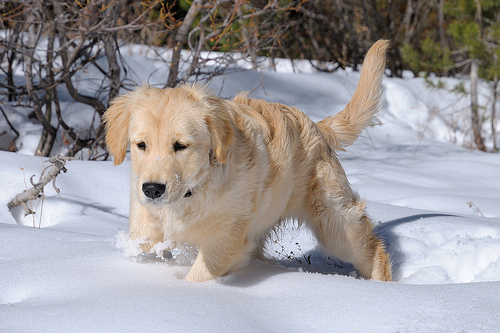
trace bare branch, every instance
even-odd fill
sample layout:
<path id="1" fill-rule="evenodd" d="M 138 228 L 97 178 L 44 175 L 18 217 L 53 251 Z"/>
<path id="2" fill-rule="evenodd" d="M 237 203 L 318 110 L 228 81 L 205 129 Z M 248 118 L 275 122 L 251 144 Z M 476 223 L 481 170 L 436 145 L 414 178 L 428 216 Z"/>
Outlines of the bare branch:
<path id="1" fill-rule="evenodd" d="M 20 205 L 22 205 L 25 211 L 25 215 L 34 214 L 34 212 L 30 210 L 26 204 L 29 201 L 39 198 L 44 189 L 45 185 L 52 181 L 55 190 L 59 194 L 59 189 L 55 185 L 55 178 L 59 175 L 61 171 L 66 172 L 67 170 L 65 166 L 66 161 L 71 160 L 77 159 L 78 158 L 70 157 L 54 156 L 48 160 L 52 165 L 51 169 L 47 173 L 43 172 L 40 180 L 38 183 L 34 183 L 33 179 L 34 175 L 30 178 L 30 182 L 33 187 L 15 196 L 7 205 L 9 210 Z"/>
<path id="2" fill-rule="evenodd" d="M 2 113 L 7 123 L 11 129 L 16 135 L 10 144 L 10 150 L 13 151 L 15 150 L 15 141 L 16 141 L 20 134 L 19 133 L 8 119 L 7 115 L 1 106 L 0 104 L 0 110 Z"/>

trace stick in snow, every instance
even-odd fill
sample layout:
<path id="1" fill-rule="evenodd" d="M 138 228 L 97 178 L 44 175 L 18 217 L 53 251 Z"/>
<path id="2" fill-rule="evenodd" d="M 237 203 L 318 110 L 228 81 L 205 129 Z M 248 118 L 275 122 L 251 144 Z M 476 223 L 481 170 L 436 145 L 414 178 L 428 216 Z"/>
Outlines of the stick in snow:
<path id="1" fill-rule="evenodd" d="M 17 206 L 22 205 L 25 211 L 25 215 L 34 214 L 34 212 L 30 209 L 26 203 L 31 200 L 39 198 L 44 189 L 45 185 L 52 181 L 53 187 L 59 196 L 60 190 L 55 186 L 55 181 L 57 176 L 61 171 L 66 172 L 67 170 L 65 166 L 66 161 L 70 160 L 79 159 L 73 157 L 53 156 L 48 160 L 53 166 L 48 166 L 43 169 L 39 182 L 35 184 L 33 181 L 34 174 L 29 180 L 33 187 L 19 194 L 7 204 L 9 210 Z M 51 168 L 46 174 L 46 170 L 51 167 Z"/>

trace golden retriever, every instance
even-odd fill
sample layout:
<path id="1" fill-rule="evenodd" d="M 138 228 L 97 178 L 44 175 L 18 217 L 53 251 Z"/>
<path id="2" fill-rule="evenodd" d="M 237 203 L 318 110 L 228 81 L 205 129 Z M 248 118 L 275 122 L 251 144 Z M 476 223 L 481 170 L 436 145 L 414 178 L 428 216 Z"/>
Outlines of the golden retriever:
<path id="1" fill-rule="evenodd" d="M 386 281 L 392 280 L 390 262 L 383 244 L 373 233 L 373 228 L 365 210 L 365 204 L 351 188 L 335 152 L 354 142 L 363 129 L 370 123 L 380 107 L 381 83 L 385 66 L 385 53 L 389 42 L 380 40 L 370 49 L 363 64 L 357 89 L 345 109 L 336 115 L 315 123 L 297 109 L 286 105 L 247 98 L 246 94 L 240 94 L 231 101 L 224 100 L 212 94 L 200 85 L 186 85 L 171 89 L 160 89 L 143 86 L 116 98 L 105 114 L 107 148 L 114 156 L 115 166 L 123 162 L 129 143 L 132 162 L 130 206 L 130 233 L 133 238 L 148 238 L 144 250 L 165 239 L 185 242 L 198 246 L 198 255 L 185 279 L 191 281 L 206 281 L 232 272 L 247 263 L 251 258 L 262 255 L 263 247 L 272 230 L 283 221 L 294 219 L 305 222 L 309 226 L 324 249 L 339 259 L 352 263 L 363 277 Z"/>

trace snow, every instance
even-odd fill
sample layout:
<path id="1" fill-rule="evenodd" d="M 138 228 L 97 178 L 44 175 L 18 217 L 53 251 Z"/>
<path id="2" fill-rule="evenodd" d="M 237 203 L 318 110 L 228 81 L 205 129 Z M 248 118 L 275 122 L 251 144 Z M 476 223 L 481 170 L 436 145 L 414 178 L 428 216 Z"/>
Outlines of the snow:
<path id="1" fill-rule="evenodd" d="M 56 184 L 61 191 L 60 198 L 49 184 L 44 199 L 32 204 L 38 214 L 26 217 L 21 207 L 8 211 L 7 203 L 27 186 L 32 174 L 36 180 L 44 166 L 43 159 L 32 156 L 37 143 L 36 125 L 27 119 L 27 110 L 3 107 L 21 134 L 22 153 L 0 153 L 0 332 L 119 332 L 126 331 L 215 332 L 495 332 L 500 325 L 500 155 L 471 151 L 449 142 L 467 143 L 466 118 L 462 114 L 468 100 L 450 91 L 459 81 L 452 79 L 445 80 L 448 90 L 430 89 L 421 78 L 385 78 L 384 108 L 378 119 L 382 125 L 368 128 L 361 139 L 339 156 L 351 183 L 367 201 L 367 209 L 376 226 L 376 232 L 387 242 L 394 269 L 394 282 L 384 283 L 360 279 L 351 265 L 325 256 L 308 230 L 293 223 L 279 232 L 267 248 L 268 262 L 257 261 L 228 276 L 204 283 L 190 283 L 183 280 L 197 251 L 186 243 L 161 256 L 169 241 L 155 247 L 157 254 L 142 255 L 137 241 L 128 237 L 129 176 L 130 160 L 115 168 L 112 162 L 67 161 L 68 172 L 58 176 Z M 235 72 L 213 80 L 209 87 L 223 97 L 233 97 L 238 91 L 255 89 L 250 96 L 297 106 L 316 121 L 341 110 L 353 93 L 359 74 L 351 70 L 327 74 L 316 74 L 303 63 L 298 63 L 302 73 L 294 73 L 285 64 L 277 67 L 281 70 Z M 127 55 L 127 62 L 142 81 L 161 79 L 165 69 L 152 56 L 134 51 Z M 88 129 L 93 119 L 78 111 L 80 105 L 63 102 L 64 112 L 74 112 L 72 123 Z M 88 88 L 88 78 L 83 78 L 80 89 Z M 1 136 L 3 149 L 11 137 Z M 0 132 L 9 127 L 1 118 Z M 86 75 L 97 75 L 89 70 Z"/>

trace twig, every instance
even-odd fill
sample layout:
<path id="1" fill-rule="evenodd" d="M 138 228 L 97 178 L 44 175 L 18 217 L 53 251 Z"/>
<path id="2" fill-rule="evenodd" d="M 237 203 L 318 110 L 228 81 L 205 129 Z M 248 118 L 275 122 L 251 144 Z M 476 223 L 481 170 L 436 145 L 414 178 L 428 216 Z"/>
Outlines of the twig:
<path id="1" fill-rule="evenodd" d="M 481 211 L 477 205 L 472 201 L 466 203 L 470 206 L 469 207 L 476 210 L 477 214 L 484 217 L 483 213 Z"/>
<path id="2" fill-rule="evenodd" d="M 39 198 L 44 189 L 45 185 L 52 181 L 53 188 L 59 196 L 60 191 L 55 184 L 55 180 L 57 176 L 61 171 L 66 172 L 67 170 L 65 166 L 66 161 L 70 160 L 79 159 L 74 157 L 52 156 L 48 161 L 53 165 L 43 169 L 40 179 L 38 183 L 34 183 L 33 179 L 34 175 L 30 178 L 30 182 L 33 187 L 15 196 L 7 205 L 10 210 L 15 207 L 21 205 L 25 211 L 25 215 L 34 214 L 34 212 L 28 207 L 27 202 Z M 48 168 L 52 168 L 47 172 L 46 172 Z"/>

